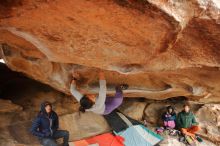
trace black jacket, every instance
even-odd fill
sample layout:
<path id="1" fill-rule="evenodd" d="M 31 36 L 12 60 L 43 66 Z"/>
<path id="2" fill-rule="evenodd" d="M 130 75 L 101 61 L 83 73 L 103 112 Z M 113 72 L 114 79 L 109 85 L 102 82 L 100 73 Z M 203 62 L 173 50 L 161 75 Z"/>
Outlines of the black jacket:
<path id="1" fill-rule="evenodd" d="M 36 136 L 40 138 L 51 137 L 52 137 L 54 132 L 58 129 L 59 125 L 59 120 L 57 114 L 52 110 L 50 114 L 48 115 L 45 110 L 45 103 L 42 103 L 41 105 L 41 109 L 38 115 L 34 121 L 33 122 L 31 129 L 31 133 Z"/>

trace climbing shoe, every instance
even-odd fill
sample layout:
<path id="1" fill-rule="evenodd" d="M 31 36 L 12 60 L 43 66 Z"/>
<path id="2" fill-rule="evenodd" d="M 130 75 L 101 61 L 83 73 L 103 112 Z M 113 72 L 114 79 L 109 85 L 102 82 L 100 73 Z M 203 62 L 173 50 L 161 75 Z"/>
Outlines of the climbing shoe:
<path id="1" fill-rule="evenodd" d="M 122 90 L 120 91 L 125 90 L 129 88 L 129 85 L 127 84 L 121 84 L 115 88 L 117 89 L 115 90 Z"/>

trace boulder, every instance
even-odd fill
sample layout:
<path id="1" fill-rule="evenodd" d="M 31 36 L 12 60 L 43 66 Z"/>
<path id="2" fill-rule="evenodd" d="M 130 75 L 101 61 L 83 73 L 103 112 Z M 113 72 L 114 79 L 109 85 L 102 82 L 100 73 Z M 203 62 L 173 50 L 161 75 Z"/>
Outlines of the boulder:
<path id="1" fill-rule="evenodd" d="M 100 1 L 96 0 L 86 1 L 70 0 L 62 1 L 58 0 L 42 1 L 35 0 L 31 1 L 19 0 L 0 2 L 0 48 L 2 56 L 6 63 L 12 70 L 24 73 L 25 75 L 49 85 L 56 89 L 70 95 L 69 88 L 72 70 L 81 74 L 78 84 L 83 93 L 98 93 L 98 89 L 97 73 L 100 69 L 104 71 L 109 85 L 114 86 L 119 83 L 129 83 L 130 89 L 125 92 L 127 97 L 144 97 L 150 99 L 154 99 L 161 100 L 177 96 L 187 96 L 189 99 L 204 103 L 215 102 L 220 102 L 220 92 L 219 88 L 220 82 L 219 74 L 220 60 L 219 56 L 220 52 L 218 48 L 220 40 L 219 5 L 215 0 L 200 1 L 202 0 L 184 1 L 166 1 L 160 0 L 156 1 L 150 0 L 143 1 L 131 0 L 116 0 L 112 1 L 104 0 Z M 108 87 L 108 94 L 112 94 L 114 88 Z"/>
<path id="2" fill-rule="evenodd" d="M 0 100 L 0 128 L 2 132 L 0 140 L 4 145 L 27 144 L 33 146 L 35 142 L 27 133 L 30 122 L 37 113 L 41 102 L 47 100 L 53 103 L 54 107 L 61 119 L 61 128 L 70 130 L 70 139 L 74 140 L 99 134 L 110 130 L 103 117 L 88 112 L 79 116 L 78 110 L 79 104 L 74 100 L 69 91 L 72 71 L 80 74 L 76 84 L 83 94 L 97 94 L 99 90 L 98 71 L 104 71 L 108 87 L 107 94 L 112 96 L 115 92 L 115 86 L 122 83 L 129 84 L 129 89 L 123 92 L 125 97 L 153 99 L 153 103 L 145 103 L 137 101 L 126 102 L 120 107 L 123 112 L 135 119 L 144 118 L 153 125 L 160 125 L 160 117 L 165 107 L 171 104 L 176 106 L 177 111 L 182 110 L 182 102 L 173 103 L 157 101 L 180 96 L 184 96 L 195 103 L 203 104 L 220 102 L 220 49 L 220 8 L 219 3 L 215 0 L 168 1 L 160 0 L 78 0 L 6 0 L 0 2 L 0 59 L 4 59 L 6 65 L 11 69 L 33 79 L 48 85 L 59 91 L 51 91 L 51 88 L 34 86 L 34 90 L 29 88 L 27 82 L 19 82 L 11 87 L 11 80 L 18 77 L 8 73 L 7 69 L 3 72 L 1 63 L 0 82 L 0 95 L 9 100 Z M 200 135 L 215 142 L 219 142 L 219 108 L 217 104 L 208 104 L 200 108 L 201 105 L 196 105 L 193 109 L 200 122 L 203 130 Z M 167 145 L 179 145 L 176 140 L 168 139 Z M 10 97 L 5 95 L 6 90 L 10 92 L 6 95 L 15 95 Z M 24 90 L 25 94 L 16 94 Z M 43 88 L 43 91 L 35 90 Z"/>
<path id="3" fill-rule="evenodd" d="M 131 100 L 124 100 L 123 104 L 119 107 L 119 110 L 124 114 L 132 118 L 133 119 L 140 121 L 142 120 L 144 114 L 144 110 L 147 104 L 146 102 Z"/>
<path id="4" fill-rule="evenodd" d="M 110 130 L 110 127 L 102 116 L 89 112 L 79 114 L 77 111 L 76 113 L 70 114 L 65 115 L 60 117 L 60 125 L 61 129 L 65 129 L 69 131 L 70 133 L 70 141 L 77 140 L 84 138 L 93 136 L 107 132 L 111 131 Z"/>

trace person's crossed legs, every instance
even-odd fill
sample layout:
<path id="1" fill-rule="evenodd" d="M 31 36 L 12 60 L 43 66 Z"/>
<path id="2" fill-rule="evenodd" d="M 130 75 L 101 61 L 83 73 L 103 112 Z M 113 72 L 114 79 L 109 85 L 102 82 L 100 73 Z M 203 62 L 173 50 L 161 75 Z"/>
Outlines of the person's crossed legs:
<path id="1" fill-rule="evenodd" d="M 198 126 L 193 126 L 189 128 L 181 128 L 181 132 L 186 135 L 188 135 L 194 138 L 195 138 L 195 136 L 196 132 L 200 130 L 200 127 Z"/>

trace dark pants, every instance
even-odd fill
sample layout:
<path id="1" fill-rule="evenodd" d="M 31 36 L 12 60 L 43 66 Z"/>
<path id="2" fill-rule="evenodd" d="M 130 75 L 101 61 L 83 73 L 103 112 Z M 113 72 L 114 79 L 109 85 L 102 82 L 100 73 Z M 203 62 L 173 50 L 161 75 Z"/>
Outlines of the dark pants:
<path id="1" fill-rule="evenodd" d="M 63 146 L 70 146 L 68 145 L 69 137 L 69 132 L 65 130 L 56 130 L 58 131 L 54 132 L 53 137 L 49 138 L 44 138 L 40 139 L 42 145 L 45 146 L 58 146 L 57 142 L 56 144 L 56 139 L 63 138 Z"/>

